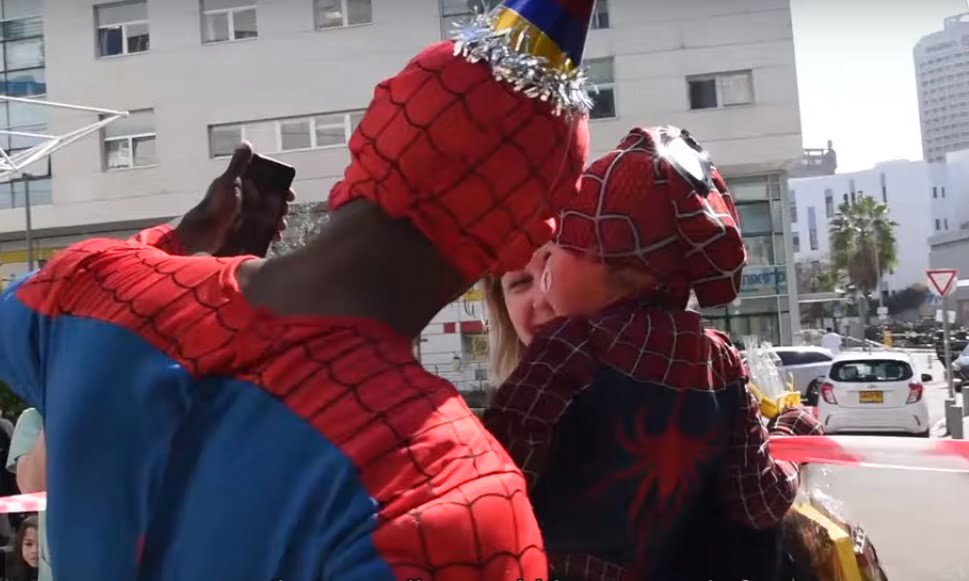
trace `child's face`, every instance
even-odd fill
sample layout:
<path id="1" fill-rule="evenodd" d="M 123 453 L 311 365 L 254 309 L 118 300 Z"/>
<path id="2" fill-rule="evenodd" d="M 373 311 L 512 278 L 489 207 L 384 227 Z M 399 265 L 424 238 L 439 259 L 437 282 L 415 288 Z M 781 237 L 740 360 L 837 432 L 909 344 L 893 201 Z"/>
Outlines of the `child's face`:
<path id="1" fill-rule="evenodd" d="M 29 528 L 24 532 L 24 536 L 22 544 L 22 555 L 24 560 L 31 568 L 38 568 L 38 553 L 37 528 Z"/>
<path id="2" fill-rule="evenodd" d="M 622 296 L 610 281 L 609 268 L 590 254 L 582 254 L 551 245 L 551 251 L 540 281 L 540 287 L 545 292 L 548 302 L 558 316 L 567 316 L 589 314 L 602 309 Z"/>

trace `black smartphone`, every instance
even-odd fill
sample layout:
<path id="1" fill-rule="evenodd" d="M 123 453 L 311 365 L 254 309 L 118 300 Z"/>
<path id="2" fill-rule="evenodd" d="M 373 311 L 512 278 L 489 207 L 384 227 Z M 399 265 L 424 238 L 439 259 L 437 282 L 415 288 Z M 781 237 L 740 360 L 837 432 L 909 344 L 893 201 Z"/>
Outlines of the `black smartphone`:
<path id="1" fill-rule="evenodd" d="M 286 206 L 286 199 L 295 177 L 295 168 L 272 158 L 254 154 L 242 179 L 251 181 L 257 192 L 257 197 L 243 196 L 241 220 L 237 229 L 231 234 L 227 243 L 217 255 L 222 256 L 252 255 L 265 257 L 276 233 L 278 223 Z"/>

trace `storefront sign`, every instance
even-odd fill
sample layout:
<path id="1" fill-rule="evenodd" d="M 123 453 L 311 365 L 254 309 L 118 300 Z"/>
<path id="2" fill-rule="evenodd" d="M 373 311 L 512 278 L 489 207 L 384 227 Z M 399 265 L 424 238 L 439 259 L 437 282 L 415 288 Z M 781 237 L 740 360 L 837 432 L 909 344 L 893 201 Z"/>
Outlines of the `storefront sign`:
<path id="1" fill-rule="evenodd" d="M 749 267 L 744 270 L 741 287 L 741 296 L 755 296 L 784 295 L 788 294 L 787 275 L 787 269 L 783 267 Z"/>

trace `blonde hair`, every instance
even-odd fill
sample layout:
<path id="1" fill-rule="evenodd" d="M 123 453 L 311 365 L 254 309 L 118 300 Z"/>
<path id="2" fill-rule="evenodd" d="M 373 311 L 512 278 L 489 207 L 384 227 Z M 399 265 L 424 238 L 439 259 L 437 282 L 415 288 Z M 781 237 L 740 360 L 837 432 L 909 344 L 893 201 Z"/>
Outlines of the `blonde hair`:
<path id="1" fill-rule="evenodd" d="M 506 305 L 500 277 L 488 275 L 478 283 L 485 300 L 489 348 L 489 375 L 493 386 L 497 388 L 509 377 L 519 363 L 524 347 L 513 326 Z"/>

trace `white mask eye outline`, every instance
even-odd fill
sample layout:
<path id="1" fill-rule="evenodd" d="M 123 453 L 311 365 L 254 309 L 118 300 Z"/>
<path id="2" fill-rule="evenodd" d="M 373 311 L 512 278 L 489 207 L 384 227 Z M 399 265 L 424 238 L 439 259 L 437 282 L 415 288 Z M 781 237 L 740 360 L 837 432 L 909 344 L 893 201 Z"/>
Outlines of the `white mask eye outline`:
<path id="1" fill-rule="evenodd" d="M 544 294 L 548 294 L 551 288 L 552 281 L 552 277 L 550 269 L 546 266 L 541 276 L 540 283 L 540 288 Z"/>

